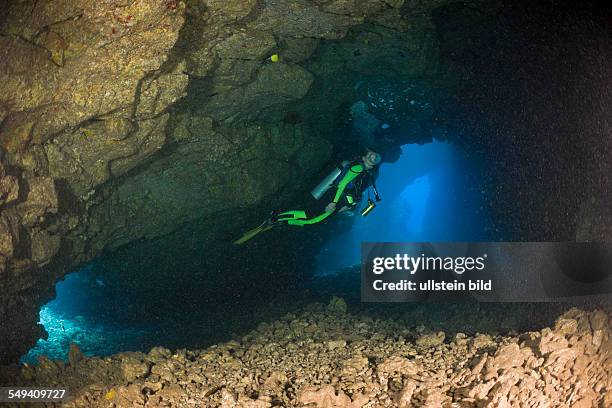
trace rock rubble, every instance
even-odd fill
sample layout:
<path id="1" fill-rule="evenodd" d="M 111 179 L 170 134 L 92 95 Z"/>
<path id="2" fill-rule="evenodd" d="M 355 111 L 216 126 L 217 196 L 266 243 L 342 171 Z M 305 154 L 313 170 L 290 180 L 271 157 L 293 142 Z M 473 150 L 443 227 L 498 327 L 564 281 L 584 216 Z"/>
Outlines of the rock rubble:
<path id="1" fill-rule="evenodd" d="M 346 313 L 339 300 L 334 298 L 328 307 L 316 304 L 271 323 L 263 323 L 254 331 L 241 338 L 201 350 L 179 350 L 174 352 L 158 346 L 147 353 L 124 353 L 105 358 L 86 358 L 71 349 L 71 361 L 67 364 L 42 358 L 38 366 L 21 368 L 21 381 L 28 384 L 67 385 L 74 391 L 74 400 L 65 407 L 254 407 L 293 406 L 339 408 L 374 407 L 603 407 L 612 405 L 612 321 L 609 313 L 598 309 L 590 312 L 572 308 L 559 317 L 553 327 L 517 335 L 455 334 L 453 338 L 445 338 L 443 332 L 419 335 L 415 330 L 405 337 L 397 333 L 408 333 L 401 322 L 393 319 L 372 319 L 363 315 Z"/>

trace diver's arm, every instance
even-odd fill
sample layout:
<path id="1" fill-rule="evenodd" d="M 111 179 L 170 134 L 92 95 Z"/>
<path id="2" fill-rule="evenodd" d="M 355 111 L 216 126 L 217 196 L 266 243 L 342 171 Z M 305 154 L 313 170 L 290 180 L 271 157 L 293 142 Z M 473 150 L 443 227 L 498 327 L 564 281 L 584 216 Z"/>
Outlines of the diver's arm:
<path id="1" fill-rule="evenodd" d="M 347 185 L 359 175 L 363 172 L 363 167 L 360 163 L 356 165 L 352 166 L 350 170 L 346 174 L 340 182 L 339 182 L 337 190 L 332 203 L 338 203 Z"/>
<path id="2" fill-rule="evenodd" d="M 335 211 L 336 207 L 336 203 L 332 202 L 330 202 L 325 208 L 325 212 L 329 212 L 330 213 Z"/>

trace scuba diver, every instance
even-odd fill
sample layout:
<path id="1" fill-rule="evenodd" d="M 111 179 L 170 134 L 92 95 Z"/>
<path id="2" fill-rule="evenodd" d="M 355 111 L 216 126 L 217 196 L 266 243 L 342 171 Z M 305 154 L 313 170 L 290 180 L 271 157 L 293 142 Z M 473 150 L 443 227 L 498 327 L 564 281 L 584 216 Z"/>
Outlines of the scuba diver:
<path id="1" fill-rule="evenodd" d="M 334 213 L 343 213 L 354 210 L 361 200 L 364 191 L 368 190 L 368 203 L 361 212 L 362 216 L 367 216 L 376 206 L 370 195 L 369 188 L 372 187 L 376 201 L 380 201 L 380 197 L 376 188 L 375 182 L 378 175 L 378 168 L 381 161 L 381 155 L 371 150 L 367 150 L 365 154 L 351 162 L 345 161 L 339 165 L 319 184 L 310 192 L 317 201 L 329 190 L 335 186 L 335 193 L 331 202 L 327 205 L 322 213 L 309 218 L 304 210 L 297 210 L 282 212 L 273 211 L 268 219 L 257 227 L 247 232 L 240 238 L 233 243 L 241 244 L 249 240 L 258 234 L 279 225 L 305 226 L 320 223 Z"/>

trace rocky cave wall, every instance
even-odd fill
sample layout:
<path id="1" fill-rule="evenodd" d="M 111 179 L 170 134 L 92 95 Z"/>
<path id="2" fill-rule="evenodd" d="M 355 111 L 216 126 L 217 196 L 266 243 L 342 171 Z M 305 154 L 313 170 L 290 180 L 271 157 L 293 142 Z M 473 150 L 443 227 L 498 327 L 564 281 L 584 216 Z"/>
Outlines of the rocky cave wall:
<path id="1" fill-rule="evenodd" d="M 381 76 L 393 71 L 421 78 L 435 75 L 437 50 L 429 11 L 445 0 L 418 1 L 388 0 L 359 1 L 337 0 L 236 0 L 144 1 L 122 0 L 102 2 L 55 0 L 28 0 L 0 3 L 0 289 L 0 361 L 12 361 L 44 333 L 36 323 L 39 306 L 53 296 L 53 284 L 70 269 L 127 244 L 159 238 L 169 246 L 188 231 L 194 240 L 213 252 L 236 251 L 227 245 L 226 234 L 246 225 L 264 204 L 291 203 L 333 155 L 335 145 L 355 150 L 359 143 L 335 131 L 338 112 L 356 99 L 350 76 Z M 280 55 L 279 63 L 268 60 L 273 53 Z"/>

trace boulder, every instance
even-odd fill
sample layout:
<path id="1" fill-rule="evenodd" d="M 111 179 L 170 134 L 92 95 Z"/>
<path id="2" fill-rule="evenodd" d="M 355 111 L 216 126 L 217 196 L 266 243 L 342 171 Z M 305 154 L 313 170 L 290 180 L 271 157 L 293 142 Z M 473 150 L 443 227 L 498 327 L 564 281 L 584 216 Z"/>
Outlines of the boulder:
<path id="1" fill-rule="evenodd" d="M 416 340 L 416 344 L 421 347 L 425 348 L 438 346 L 444 342 L 446 336 L 444 332 L 440 331 L 439 332 L 427 334 L 421 336 Z"/>
<path id="2" fill-rule="evenodd" d="M 43 266 L 50 262 L 53 256 L 59 251 L 61 240 L 60 236 L 51 234 L 47 231 L 43 229 L 34 229 L 30 237 L 31 247 L 31 259 L 39 266 Z"/>
<path id="3" fill-rule="evenodd" d="M 17 178 L 13 176 L 9 175 L 0 175 L 0 207 L 3 205 L 7 205 L 13 203 L 18 200 L 19 192 L 19 184 Z"/>
<path id="4" fill-rule="evenodd" d="M 330 301 L 327 307 L 327 310 L 332 313 L 337 314 L 345 314 L 347 311 L 347 305 L 345 300 L 344 299 L 339 297 L 333 296 L 330 300 Z"/>
<path id="5" fill-rule="evenodd" d="M 123 375 L 126 382 L 131 383 L 138 379 L 143 378 L 147 376 L 150 370 L 150 366 L 148 362 L 144 360 L 144 355 L 141 353 L 131 353 L 124 355 L 121 360 L 121 370 Z"/>
<path id="6" fill-rule="evenodd" d="M 29 227 L 39 224 L 43 222 L 47 214 L 53 214 L 57 213 L 58 207 L 58 199 L 54 179 L 47 177 L 34 177 L 28 179 L 28 193 L 25 201 L 18 204 L 16 208 L 21 218 L 21 223 Z"/>

